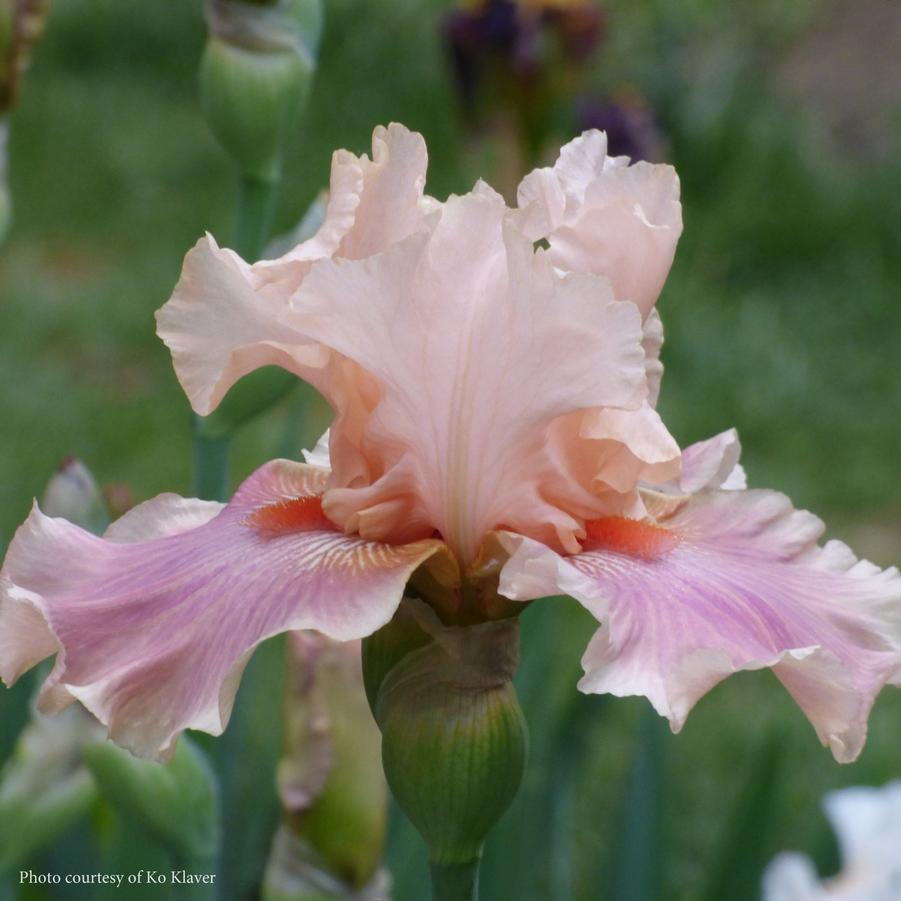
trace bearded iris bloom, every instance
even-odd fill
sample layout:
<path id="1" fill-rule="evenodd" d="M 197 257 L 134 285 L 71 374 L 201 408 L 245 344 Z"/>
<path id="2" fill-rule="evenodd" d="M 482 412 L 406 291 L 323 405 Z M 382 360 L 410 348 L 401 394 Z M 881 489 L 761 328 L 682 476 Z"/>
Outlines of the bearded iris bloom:
<path id="1" fill-rule="evenodd" d="M 764 876 L 763 901 L 896 901 L 901 891 L 901 860 L 897 851 L 901 845 L 901 781 L 894 781 L 880 788 L 857 786 L 838 790 L 827 795 L 823 805 L 828 819 L 836 834 L 843 864 L 841 872 L 831 878 L 821 881 L 812 861 L 804 855 L 796 853 L 783 853 L 773 860 Z"/>
<path id="2" fill-rule="evenodd" d="M 317 234 L 279 259 L 250 265 L 206 236 L 191 250 L 172 298 L 158 314 L 159 333 L 172 352 L 176 372 L 196 412 L 208 415 L 238 378 L 260 366 L 280 365 L 318 388 L 334 412 L 331 429 L 305 463 L 274 460 L 250 475 L 227 505 L 163 495 L 134 508 L 99 538 L 35 508 L 10 545 L 0 585 L 0 674 L 7 683 L 54 652 L 57 660 L 40 697 L 49 712 L 79 701 L 107 727 L 112 738 L 142 756 L 166 756 L 185 727 L 218 734 L 226 725 L 243 666 L 258 643 L 284 630 L 314 629 L 342 642 L 367 636 L 390 621 L 406 591 L 427 600 L 447 624 L 466 624 L 508 615 L 535 598 L 568 593 L 601 623 L 584 656 L 583 691 L 646 696 L 677 731 L 700 696 L 733 671 L 772 667 L 839 760 L 852 760 L 863 746 L 869 709 L 883 684 L 901 680 L 901 576 L 859 560 L 840 542 L 817 546 L 823 524 L 776 492 L 746 490 L 734 431 L 680 451 L 656 412 L 662 333 L 655 306 L 682 230 L 677 178 L 672 168 L 607 157 L 603 133 L 587 133 L 564 148 L 555 167 L 536 170 L 523 181 L 515 210 L 485 184 L 442 203 L 424 194 L 427 158 L 423 138 L 395 125 L 375 131 L 372 158 L 335 153 L 326 218 Z"/>

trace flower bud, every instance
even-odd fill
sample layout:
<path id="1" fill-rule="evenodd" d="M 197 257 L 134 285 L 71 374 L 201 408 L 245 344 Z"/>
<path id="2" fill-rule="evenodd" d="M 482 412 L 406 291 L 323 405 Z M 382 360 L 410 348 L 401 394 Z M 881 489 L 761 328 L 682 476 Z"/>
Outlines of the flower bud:
<path id="1" fill-rule="evenodd" d="M 311 85 L 322 22 L 322 0 L 274 0 L 256 3 L 245 0 L 206 0 L 206 15 L 210 33 L 201 66 L 201 103 L 208 122 L 219 141 L 236 162 L 243 176 L 265 182 L 276 181 L 280 173 L 282 149 L 287 131 L 307 99 Z"/>
<path id="2" fill-rule="evenodd" d="M 457 627 L 443 626 L 432 609 L 420 601 L 406 599 L 396 619 L 369 640 L 364 662 L 370 695 L 375 698 L 374 712 L 381 731 L 384 769 L 395 799 L 428 843 L 431 864 L 446 873 L 459 869 L 462 879 L 479 858 L 485 837 L 512 801 L 521 781 L 527 753 L 527 738 L 525 722 L 511 681 L 518 661 L 519 625 L 514 618 Z"/>
<path id="3" fill-rule="evenodd" d="M 266 899 L 354 898 L 365 887 L 385 880 L 379 876 L 387 823 L 387 788 L 382 771 L 379 750 L 380 738 L 363 690 L 359 642 L 337 643 L 317 633 L 296 632 L 289 635 L 285 705 L 285 753 L 278 767 L 277 784 L 286 816 L 266 868 Z"/>
<path id="4" fill-rule="evenodd" d="M 61 517 L 96 534 L 101 534 L 109 524 L 110 517 L 106 502 L 90 470 L 79 459 L 67 456 L 60 464 L 56 472 L 46 486 L 41 504 L 42 509 L 48 516 Z"/>

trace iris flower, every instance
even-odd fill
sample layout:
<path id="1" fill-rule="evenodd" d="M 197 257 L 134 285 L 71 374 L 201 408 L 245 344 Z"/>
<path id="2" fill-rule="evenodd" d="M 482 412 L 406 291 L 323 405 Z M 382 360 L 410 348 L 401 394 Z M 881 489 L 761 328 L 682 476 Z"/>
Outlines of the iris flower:
<path id="1" fill-rule="evenodd" d="M 881 788 L 857 786 L 834 791 L 827 795 L 824 802 L 825 812 L 837 836 L 843 865 L 841 871 L 834 877 L 821 881 L 811 860 L 800 853 L 785 853 L 778 856 L 768 867 L 764 877 L 763 901 L 897 901 L 901 894 L 901 781 L 894 781 Z"/>
<path id="2" fill-rule="evenodd" d="M 585 654 L 582 691 L 646 696 L 677 731 L 697 699 L 731 672 L 771 666 L 839 760 L 853 760 L 863 745 L 869 709 L 882 684 L 901 679 L 901 578 L 895 570 L 880 571 L 834 540 L 819 548 L 822 523 L 778 493 L 746 489 L 734 431 L 680 451 L 654 409 L 660 381 L 661 325 L 653 308 L 672 261 L 682 222 L 674 169 L 608 157 L 603 133 L 587 133 L 564 148 L 554 168 L 536 170 L 523 181 L 514 210 L 485 183 L 442 203 L 424 194 L 427 159 L 423 138 L 394 124 L 374 133 L 372 158 L 335 153 L 326 216 L 317 234 L 279 259 L 250 265 L 206 236 L 188 254 L 174 295 L 158 314 L 159 333 L 172 352 L 176 372 L 196 412 L 208 415 L 238 378 L 260 366 L 280 365 L 316 387 L 335 413 L 330 431 L 306 462 L 271 461 L 250 475 L 227 505 L 162 494 L 130 511 L 99 538 L 35 508 L 10 545 L 0 585 L 0 674 L 7 683 L 52 653 L 57 660 L 41 691 L 42 709 L 56 712 L 77 699 L 107 727 L 112 738 L 141 756 L 166 756 L 186 727 L 219 734 L 227 722 L 243 666 L 258 643 L 284 630 L 313 629 L 341 641 L 365 637 L 390 621 L 406 591 L 429 601 L 447 624 L 466 624 L 509 614 L 533 599 L 566 593 L 584 605 L 601 623 Z"/>

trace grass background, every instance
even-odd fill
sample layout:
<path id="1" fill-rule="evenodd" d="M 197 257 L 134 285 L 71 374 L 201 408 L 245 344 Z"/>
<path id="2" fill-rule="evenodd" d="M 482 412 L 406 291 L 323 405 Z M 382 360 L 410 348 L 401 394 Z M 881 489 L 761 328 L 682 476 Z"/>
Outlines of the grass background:
<path id="1" fill-rule="evenodd" d="M 715 0 L 675 3 L 610 1 L 608 41 L 590 80 L 598 91 L 634 85 L 653 103 L 683 183 L 685 233 L 660 306 L 667 332 L 661 412 L 682 445 L 737 425 L 752 485 L 779 488 L 829 521 L 831 533 L 883 565 L 901 558 L 901 480 L 899 472 L 901 226 L 897 71 L 868 65 L 858 46 L 890 4 L 867 0 L 849 28 L 838 5 L 808 0 L 790 6 L 765 1 L 745 11 Z M 127 482 L 139 500 L 164 490 L 188 491 L 190 454 L 188 410 L 151 318 L 177 280 L 182 256 L 205 229 L 228 241 L 233 203 L 232 171 L 199 117 L 195 70 L 205 35 L 200 3 L 127 5 L 118 0 L 67 0 L 56 5 L 12 120 L 11 176 L 16 225 L 0 256 L 0 541 L 7 541 L 62 456 L 77 454 L 106 482 Z M 835 849 L 817 804 L 824 790 L 842 784 L 879 783 L 900 775 L 901 694 L 888 692 L 877 705 L 867 748 L 857 765 L 836 766 L 772 676 L 755 672 L 734 677 L 699 704 L 679 738 L 661 740 L 666 761 L 666 898 L 701 898 L 735 800 L 769 742 L 781 748 L 774 826 L 759 852 L 803 848 L 834 867 Z M 424 133 L 430 150 L 429 193 L 467 190 L 473 180 L 437 26 L 445 4 L 427 0 L 330 0 L 316 89 L 287 163 L 277 228 L 290 228 L 327 180 L 330 152 L 337 147 L 366 150 L 373 125 L 398 120 Z M 577 899 L 602 899 L 616 865 L 618 814 L 644 702 L 593 700 L 571 740 L 590 749 L 573 774 L 578 789 L 562 813 L 570 842 L 534 856 L 511 824 L 530 815 L 528 788 L 487 851 L 514 861 L 536 898 L 550 898 L 553 874 L 565 864 Z M 276 453 L 288 410 L 277 409 L 240 435 L 235 462 L 236 480 Z M 568 656 L 548 659 L 547 691 L 569 699 L 588 625 L 572 611 Z M 879 82 L 881 90 L 843 96 L 819 90 L 843 59 L 863 87 Z M 0 695 L 0 749 L 7 750 L 15 732 L 14 703 L 24 689 Z M 526 652 L 540 653 L 544 611 L 525 619 Z M 505 898 L 499 875 L 488 868 L 486 897 Z M 536 732 L 542 728 L 537 703 L 526 711 Z"/>

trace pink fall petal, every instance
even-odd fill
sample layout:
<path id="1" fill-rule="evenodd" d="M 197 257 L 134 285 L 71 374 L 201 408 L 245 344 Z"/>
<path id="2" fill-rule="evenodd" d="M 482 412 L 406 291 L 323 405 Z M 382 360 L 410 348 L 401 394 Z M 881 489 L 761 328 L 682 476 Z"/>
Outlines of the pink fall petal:
<path id="1" fill-rule="evenodd" d="M 220 247 L 210 235 L 203 237 L 185 258 L 182 274 L 170 300 L 157 314 L 158 333 L 172 352 L 176 373 L 195 411 L 203 415 L 210 413 L 237 379 L 260 367 L 275 364 L 302 376 L 308 366 L 323 367 L 328 360 L 293 326 L 289 298 L 302 283 L 314 261 L 335 256 L 358 259 L 383 250 L 417 230 L 425 213 L 423 194 L 428 157 L 422 137 L 396 124 L 374 130 L 372 159 L 337 150 L 333 158 L 329 198 L 324 221 L 316 235 L 278 259 L 248 264 L 232 251 Z"/>
<path id="2" fill-rule="evenodd" d="M 314 266 L 293 302 L 299 327 L 311 338 L 357 364 L 379 385 L 379 395 L 366 422 L 336 421 L 330 432 L 332 476 L 323 504 L 329 516 L 346 530 L 377 539 L 408 540 L 438 531 L 465 564 L 474 557 L 484 534 L 502 525 L 557 546 L 572 546 L 582 522 L 569 511 L 604 507 L 585 485 L 575 483 L 563 472 L 567 450 L 549 446 L 545 436 L 552 421 L 575 411 L 601 407 L 636 409 L 647 395 L 640 316 L 632 304 L 614 302 L 605 281 L 587 274 L 560 276 L 541 253 L 534 256 L 531 241 L 507 226 L 504 200 L 481 184 L 472 194 L 448 199 L 427 230 L 365 261 L 323 261 Z M 359 464 L 351 469 L 335 450 L 350 424 L 358 429 Z"/>
<path id="3" fill-rule="evenodd" d="M 519 227 L 533 240 L 548 240 L 550 258 L 555 266 L 567 272 L 591 272 L 610 279 L 616 299 L 632 301 L 646 317 L 657 301 L 671 266 L 682 227 L 678 177 L 671 166 L 640 162 L 630 166 L 628 157 L 608 157 L 605 133 L 591 130 L 563 147 L 554 168 L 536 169 L 525 178 L 518 189 Z"/>
<path id="4" fill-rule="evenodd" d="M 773 492 L 709 488 L 691 497 L 650 494 L 644 500 L 653 519 L 643 524 L 617 519 L 601 520 L 601 540 L 575 555 L 565 558 L 528 539 L 506 534 L 501 540 L 512 555 L 502 572 L 500 592 L 519 601 L 563 592 L 577 599 L 603 623 L 584 653 L 582 691 L 645 696 L 678 732 L 695 702 L 722 679 L 738 670 L 772 667 L 839 761 L 854 760 L 863 746 L 869 709 L 883 684 L 901 680 L 901 578 L 895 569 L 881 571 L 867 561 L 858 561 L 846 546 L 835 541 L 816 547 L 824 526 L 813 514 L 794 510 L 786 496 Z M 710 457 L 715 449 L 708 446 L 685 456 Z M 714 440 L 721 451 L 728 443 Z"/>
<path id="5" fill-rule="evenodd" d="M 56 664 L 41 691 L 41 709 L 55 713 L 77 699 L 108 727 L 112 739 L 144 757 L 166 756 L 183 728 L 196 728 L 218 735 L 226 726 L 243 665 L 258 642 L 285 630 L 314 629 L 340 641 L 366 636 L 391 619 L 413 570 L 441 546 L 435 540 L 394 547 L 343 535 L 322 517 L 318 499 L 326 477 L 324 471 L 286 461 L 273 461 L 251 475 L 226 507 L 167 495 L 142 505 L 112 526 L 105 540 L 35 510 L 13 539 L 0 578 L 0 675 L 8 684 L 41 659 L 57 652 Z"/>

